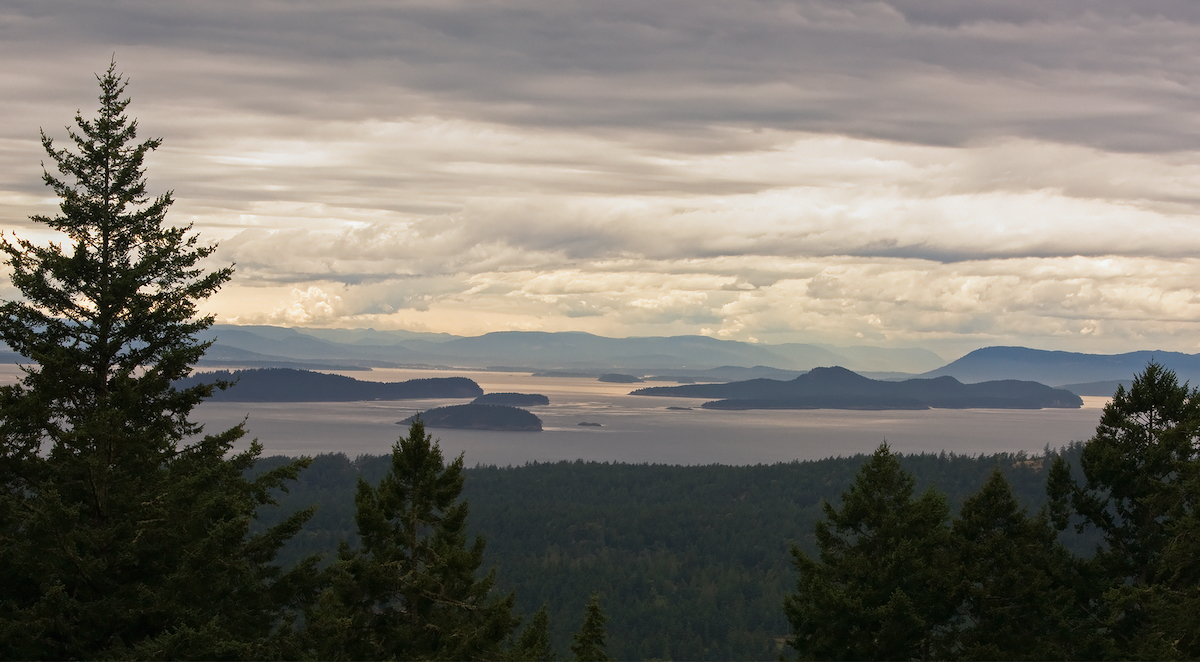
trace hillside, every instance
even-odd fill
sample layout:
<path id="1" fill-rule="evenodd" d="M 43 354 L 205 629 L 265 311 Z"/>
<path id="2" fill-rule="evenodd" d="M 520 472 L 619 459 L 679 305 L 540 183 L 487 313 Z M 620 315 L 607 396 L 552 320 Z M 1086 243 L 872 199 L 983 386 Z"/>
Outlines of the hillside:
<path id="1" fill-rule="evenodd" d="M 376 382 L 357 380 L 346 376 L 284 368 L 258 369 L 199 373 L 177 383 L 181 387 L 220 380 L 235 381 L 234 385 L 223 391 L 217 390 L 209 400 L 216 402 L 334 402 L 376 400 L 395 400 L 437 398 L 472 398 L 482 395 L 483 391 L 473 380 L 462 377 L 419 379 L 402 382 Z"/>
<path id="2" fill-rule="evenodd" d="M 1176 372 L 1181 381 L 1200 382 L 1200 356 L 1166 351 L 1141 351 L 1112 355 L 1089 354 L 1072 352 L 1039 350 L 1020 347 L 989 347 L 974 351 L 938 369 L 923 373 L 921 377 L 950 376 L 967 383 L 1000 379 L 1031 380 L 1054 386 L 1130 379 L 1152 360 Z"/>
<path id="3" fill-rule="evenodd" d="M 782 381 L 764 378 L 723 384 L 700 384 L 637 389 L 631 395 L 712 398 L 717 400 L 701 405 L 710 409 L 861 409 L 1000 408 L 1004 409 L 1079 408 L 1083 401 L 1075 394 L 1033 382 L 1009 380 L 964 384 L 951 377 L 906 380 L 897 382 L 872 380 L 840 367 L 815 369 L 790 381 Z"/>
<path id="4" fill-rule="evenodd" d="M 609 654 L 619 660 L 652 659 L 708 660 L 778 659 L 777 638 L 789 634 L 782 608 L 783 597 L 795 590 L 796 575 L 788 549 L 791 542 L 814 554 L 814 524 L 823 517 L 822 502 L 837 502 L 866 457 L 860 455 L 846 458 L 747 466 L 678 466 L 583 462 L 534 463 L 516 467 L 468 467 L 464 495 L 470 503 L 469 527 L 486 539 L 484 568 L 496 568 L 498 593 L 515 592 L 519 611 L 529 616 L 545 604 L 550 614 L 551 637 L 560 653 L 567 650 L 589 595 L 599 593 L 609 617 Z M 357 545 L 353 498 L 359 476 L 375 485 L 390 466 L 390 456 L 318 455 L 286 493 L 279 494 L 283 508 L 263 510 L 264 519 L 254 522 L 258 531 L 295 510 L 318 504 L 317 513 L 285 547 L 282 561 L 292 564 L 312 552 L 335 556 L 340 539 Z M 1048 464 L 1042 456 L 1005 455 L 971 456 L 945 454 L 903 456 L 904 467 L 915 474 L 918 492 L 935 485 L 955 504 L 979 488 L 994 466 L 1003 469 L 1023 505 L 1035 512 L 1044 501 Z M 1082 554 L 1092 550 L 1097 541 L 1068 530 L 1063 538 Z M 286 458 L 265 458 L 256 470 L 277 466 Z M 1078 467 L 1078 446 L 1067 450 L 1067 459 Z"/>

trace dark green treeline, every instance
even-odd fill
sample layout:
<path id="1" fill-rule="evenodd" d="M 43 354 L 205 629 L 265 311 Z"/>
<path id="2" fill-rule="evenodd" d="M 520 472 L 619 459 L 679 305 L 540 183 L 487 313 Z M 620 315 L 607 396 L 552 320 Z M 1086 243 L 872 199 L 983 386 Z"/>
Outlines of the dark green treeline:
<path id="1" fill-rule="evenodd" d="M 483 569 L 496 568 L 496 588 L 502 593 L 515 590 L 517 613 L 531 614 L 546 605 L 554 648 L 565 653 L 581 623 L 580 609 L 593 593 L 599 596 L 608 615 L 608 652 L 616 659 L 775 659 L 791 630 L 782 608 L 785 596 L 795 591 L 796 575 L 788 550 L 791 542 L 815 554 L 814 524 L 823 516 L 822 499 L 836 502 L 869 456 L 844 458 L 754 466 L 677 466 L 566 462 L 466 469 L 463 494 L 471 506 L 467 529 L 486 538 Z M 336 550 L 340 538 L 354 542 L 354 491 L 359 475 L 375 484 L 389 468 L 388 456 L 319 455 L 281 497 L 283 509 L 263 509 L 260 527 L 291 511 L 320 504 L 307 526 L 285 547 L 281 561 L 287 563 L 312 553 Z M 979 457 L 944 454 L 902 456 L 901 465 L 915 476 L 918 490 L 935 484 L 956 505 L 983 485 L 997 466 L 1010 481 L 1020 502 L 1035 511 L 1046 500 L 1047 456 L 1001 455 Z M 1070 537 L 1081 554 L 1094 547 L 1093 539 Z M 1065 459 L 1078 466 L 1079 445 L 1065 450 Z M 274 456 L 260 461 L 260 470 L 288 461 Z"/>

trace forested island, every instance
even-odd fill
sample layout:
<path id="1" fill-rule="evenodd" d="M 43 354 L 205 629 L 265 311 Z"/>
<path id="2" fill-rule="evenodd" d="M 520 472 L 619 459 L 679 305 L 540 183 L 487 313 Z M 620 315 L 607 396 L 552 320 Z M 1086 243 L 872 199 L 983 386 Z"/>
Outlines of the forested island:
<path id="1" fill-rule="evenodd" d="M 498 393 L 488 393 L 475 398 L 471 404 L 482 404 L 501 405 L 518 407 L 535 406 L 543 406 L 549 404 L 549 399 L 546 395 L 500 392 Z"/>
<path id="2" fill-rule="evenodd" d="M 504 431 L 542 431 L 542 420 L 529 411 L 515 407 L 489 404 L 464 404 L 436 408 L 420 412 L 397 423 L 408 426 L 419 417 L 428 428 L 441 428 Z"/>
<path id="3" fill-rule="evenodd" d="M 617 383 L 621 384 L 636 383 L 642 383 L 644 380 L 633 375 L 617 373 L 607 373 L 598 377 L 598 381 L 608 383 Z"/>
<path id="4" fill-rule="evenodd" d="M 484 393 L 474 380 L 463 377 L 413 379 L 402 382 L 378 382 L 359 380 L 346 376 L 286 368 L 230 370 L 197 373 L 176 382 L 177 388 L 192 388 L 199 385 L 223 381 L 233 383 L 226 390 L 214 390 L 210 400 L 216 402 L 335 402 L 440 398 L 476 398 Z"/>
<path id="5" fill-rule="evenodd" d="M 844 368 L 831 367 L 814 369 L 787 382 L 764 378 L 720 384 L 699 384 L 643 388 L 633 391 L 631 395 L 703 398 L 719 398 L 701 405 L 705 409 L 860 409 L 869 410 L 945 408 L 949 409 L 980 408 L 1014 409 L 1077 408 L 1082 407 L 1082 399 L 1073 393 L 1034 382 L 1009 380 L 964 384 L 951 377 L 906 380 L 893 382 L 869 379 Z"/>

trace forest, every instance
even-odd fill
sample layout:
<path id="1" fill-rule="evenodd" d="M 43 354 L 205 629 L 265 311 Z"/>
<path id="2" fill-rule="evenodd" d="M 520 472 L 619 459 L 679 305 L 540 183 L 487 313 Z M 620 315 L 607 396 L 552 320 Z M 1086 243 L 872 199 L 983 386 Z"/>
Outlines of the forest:
<path id="1" fill-rule="evenodd" d="M 817 551 L 814 526 L 821 519 L 823 500 L 836 504 L 868 457 L 855 457 L 755 466 L 676 466 L 565 462 L 465 469 L 463 496 L 470 505 L 468 530 L 486 539 L 483 569 L 495 568 L 497 590 L 515 592 L 517 611 L 531 615 L 544 605 L 548 608 L 551 639 L 556 649 L 563 652 L 580 620 L 580 607 L 595 593 L 608 616 L 608 653 L 618 659 L 775 659 L 790 630 L 782 608 L 784 596 L 794 590 L 796 575 L 788 549 L 793 542 L 809 554 Z M 279 498 L 282 507 L 264 510 L 257 526 L 268 526 L 289 512 L 316 505 L 316 514 L 280 553 L 280 561 L 288 565 L 314 553 L 330 554 L 343 539 L 355 544 L 354 493 L 359 475 L 374 485 L 388 470 L 388 456 L 318 455 Z M 974 457 L 942 454 L 900 456 L 901 466 L 914 476 L 918 492 L 934 486 L 945 493 L 955 507 L 985 483 L 994 468 L 1001 468 L 1021 504 L 1035 511 L 1046 502 L 1046 482 L 1052 456 L 996 455 Z M 1079 554 L 1087 555 L 1098 541 L 1094 535 L 1065 537 Z M 286 464 L 291 458 L 266 457 L 255 472 Z M 1077 467 L 1081 445 L 1062 450 L 1067 461 Z"/>
<path id="2" fill-rule="evenodd" d="M 214 321 L 197 307 L 233 276 L 233 268 L 205 269 L 214 247 L 165 221 L 172 195 L 148 196 L 142 163 L 160 140 L 139 141 L 115 62 L 101 77 L 98 117 L 77 116 L 67 149 L 42 135 L 60 214 L 31 219 L 65 235 L 62 244 L 0 238 L 17 298 L 0 303 L 0 341 L 29 361 L 18 383 L 0 386 L 0 657 L 11 659 L 349 659 L 530 660 L 679 659 L 1195 659 L 1200 653 L 1200 393 L 1153 361 L 1114 394 L 1088 442 L 1039 456 L 896 455 L 885 443 L 869 456 L 749 467 L 566 463 L 465 469 L 465 457 L 447 458 L 421 420 L 413 420 L 386 457 L 262 458 L 259 443 L 240 444 L 245 424 L 206 434 L 189 417 L 198 404 L 232 385 L 226 381 L 185 382 L 210 344 L 197 339 Z"/>

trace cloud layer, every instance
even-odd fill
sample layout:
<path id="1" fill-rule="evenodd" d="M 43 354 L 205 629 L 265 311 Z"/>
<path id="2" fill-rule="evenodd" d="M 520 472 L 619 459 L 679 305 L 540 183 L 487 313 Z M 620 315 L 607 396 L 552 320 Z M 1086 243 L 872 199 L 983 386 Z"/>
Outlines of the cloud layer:
<path id="1" fill-rule="evenodd" d="M 207 307 L 223 319 L 277 324 L 396 327 L 470 334 L 502 329 L 586 330 L 607 335 L 703 333 L 744 340 L 923 345 L 949 354 L 998 343 L 1108 351 L 1155 347 L 1195 351 L 1200 330 L 1200 9 L 1190 2 L 733 2 L 683 1 L 307 2 L 201 0 L 185 3 L 19 0 L 0 8 L 0 50 L 9 65 L 0 74 L 0 223 L 26 237 L 49 238 L 23 219 L 53 207 L 40 183 L 38 126 L 61 139 L 74 110 L 92 111 L 95 72 L 114 55 L 127 75 L 143 134 L 166 138 L 150 162 L 151 189 L 176 191 L 174 218 L 221 242 L 219 260 L 238 263 L 238 277 Z"/>

